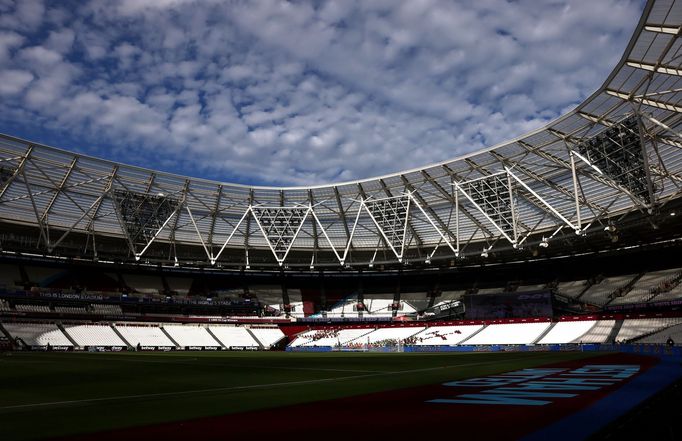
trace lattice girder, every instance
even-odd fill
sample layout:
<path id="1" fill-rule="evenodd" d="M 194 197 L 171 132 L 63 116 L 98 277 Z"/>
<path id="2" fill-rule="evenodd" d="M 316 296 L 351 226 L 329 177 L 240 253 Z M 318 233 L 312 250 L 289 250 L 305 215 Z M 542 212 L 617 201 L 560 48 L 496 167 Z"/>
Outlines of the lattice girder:
<path id="1" fill-rule="evenodd" d="M 134 245 L 146 245 L 155 238 L 161 228 L 176 211 L 180 203 L 177 199 L 163 195 L 156 195 L 139 193 L 123 190 L 114 190 L 113 196 L 121 221 L 130 241 Z"/>
<path id="2" fill-rule="evenodd" d="M 403 251 L 406 243 L 406 239 L 411 197 L 408 194 L 388 198 L 367 200 L 363 201 L 364 206 L 382 235 L 399 260 L 402 259 Z"/>
<path id="3" fill-rule="evenodd" d="M 515 243 L 517 238 L 516 232 L 515 203 L 510 180 L 506 172 L 499 172 L 491 175 L 457 184 L 457 189 L 463 193 L 466 197 L 510 242 Z"/>
<path id="4" fill-rule="evenodd" d="M 272 251 L 280 265 L 283 263 L 301 229 L 301 228 L 311 209 L 310 207 L 252 207 L 251 209 L 258 224 Z"/>
<path id="5" fill-rule="evenodd" d="M 638 198 L 647 205 L 652 203 L 649 187 L 644 151 L 642 147 L 638 116 L 631 116 L 582 143 L 578 147 L 581 154 L 585 157 L 606 176 Z"/>

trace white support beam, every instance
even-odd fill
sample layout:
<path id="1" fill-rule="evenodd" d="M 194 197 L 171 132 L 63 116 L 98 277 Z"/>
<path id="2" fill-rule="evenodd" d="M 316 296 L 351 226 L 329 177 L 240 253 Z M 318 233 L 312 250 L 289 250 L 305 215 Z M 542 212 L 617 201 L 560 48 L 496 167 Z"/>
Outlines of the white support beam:
<path id="1" fill-rule="evenodd" d="M 412 198 L 410 194 L 402 194 L 404 195 L 382 198 L 370 200 L 372 201 L 361 200 L 361 207 L 364 207 L 383 238 L 398 260 L 398 261 L 402 263 L 408 226 L 408 222 L 410 211 L 410 207 Z M 367 202 L 372 203 L 380 202 L 388 200 L 396 200 L 406 198 L 407 196 L 407 204 L 403 228 L 402 229 L 402 236 L 400 242 L 400 251 L 397 250 L 391 240 L 377 220 L 367 204 Z"/>
<path id="2" fill-rule="evenodd" d="M 665 102 L 641 97 L 630 97 L 629 94 L 609 89 L 607 89 L 606 92 L 607 94 L 618 97 L 627 101 L 633 101 L 650 106 L 678 113 L 682 113 L 682 107 L 677 105 L 670 104 Z"/>
<path id="3" fill-rule="evenodd" d="M 432 219 L 414 197 L 410 192 L 410 197 L 415 205 L 421 212 L 425 216 L 427 220 L 431 225 L 438 233 L 452 251 L 457 257 L 459 254 L 459 249 L 453 246 L 451 242 L 447 236 L 442 232 L 440 228 L 437 227 Z M 435 249 L 431 255 L 431 256 L 435 253 Z"/>
<path id="4" fill-rule="evenodd" d="M 644 29 L 647 31 L 651 32 L 669 34 L 673 35 L 677 35 L 680 31 L 680 27 L 675 27 L 660 25 L 656 25 L 650 24 L 652 25 L 645 25 Z"/>
<path id="5" fill-rule="evenodd" d="M 626 64 L 631 67 L 659 73 L 678 76 L 682 76 L 682 70 L 662 65 L 657 65 L 640 62 L 628 61 Z"/>
<path id="6" fill-rule="evenodd" d="M 211 257 L 211 265 L 215 265 L 216 262 L 219 258 L 239 227 L 246 218 L 251 210 L 251 205 L 245 211 L 231 233 L 223 244 L 219 251 L 216 255 Z M 248 248 L 247 250 L 247 267 L 248 265 Z"/>
<path id="7" fill-rule="evenodd" d="M 140 259 L 147 250 L 155 240 L 159 236 L 161 232 L 167 225 L 170 221 L 172 219 L 178 214 L 179 209 L 175 209 L 171 214 L 164 222 L 161 226 L 155 233 L 140 253 L 135 253 L 135 261 L 139 261 Z M 179 207 L 183 204 L 179 204 Z"/>
<path id="8" fill-rule="evenodd" d="M 348 248 L 347 246 L 345 251 L 343 256 L 344 257 L 340 256 L 328 235 L 324 227 L 318 217 L 313 207 L 311 205 L 311 213 L 313 217 L 330 247 L 340 264 L 343 265 L 345 260 L 346 254 Z M 314 254 L 313 257 L 314 260 Z"/>
<path id="9" fill-rule="evenodd" d="M 211 253 L 208 249 L 204 240 L 200 232 L 189 206 L 186 206 L 186 209 L 189 216 L 192 224 L 202 245 L 207 256 L 209 260 L 209 261 L 213 261 L 213 257 Z"/>
<path id="10" fill-rule="evenodd" d="M 486 212 L 483 208 L 479 206 L 469 194 L 461 187 L 460 183 L 455 182 L 451 185 L 454 185 L 457 192 L 461 192 L 465 197 L 486 219 L 491 224 L 512 244 L 515 244 L 515 240 L 510 237 Z M 499 172 L 494 174 L 486 176 L 469 181 L 463 182 L 462 184 L 468 183 L 480 180 L 499 175 L 504 174 L 504 172 Z M 509 202 L 513 204 L 513 199 Z M 457 236 L 459 239 L 459 234 L 457 231 Z M 458 243 L 457 249 L 459 249 L 459 245 Z"/>
<path id="11" fill-rule="evenodd" d="M 505 167 L 506 172 L 518 183 L 534 196 L 539 201 L 549 209 L 554 215 L 565 223 L 577 232 L 580 232 L 580 227 L 572 224 L 568 219 L 559 212 L 550 204 L 536 192 L 532 189 L 523 181 L 519 178 L 507 167 Z"/>

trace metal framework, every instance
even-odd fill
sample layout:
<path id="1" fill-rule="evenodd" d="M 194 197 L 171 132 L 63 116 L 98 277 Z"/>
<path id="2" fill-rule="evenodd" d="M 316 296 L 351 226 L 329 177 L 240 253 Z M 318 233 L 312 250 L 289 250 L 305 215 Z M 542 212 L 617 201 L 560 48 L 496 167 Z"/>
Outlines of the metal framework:
<path id="1" fill-rule="evenodd" d="M 525 246 L 546 245 L 567 235 L 588 235 L 615 218 L 632 213 L 648 213 L 682 196 L 682 41 L 679 37 L 682 23 L 682 0 L 649 1 L 624 55 L 600 88 L 572 111 L 536 131 L 464 157 L 377 178 L 321 186 L 280 188 L 238 185 L 191 178 L 114 163 L 0 134 L 0 239 L 5 250 L 11 249 L 11 240 L 2 235 L 10 231 L 36 253 L 70 255 L 87 258 L 144 259 L 163 264 L 205 264 L 225 266 L 334 266 L 446 261 L 496 250 L 512 253 Z"/>

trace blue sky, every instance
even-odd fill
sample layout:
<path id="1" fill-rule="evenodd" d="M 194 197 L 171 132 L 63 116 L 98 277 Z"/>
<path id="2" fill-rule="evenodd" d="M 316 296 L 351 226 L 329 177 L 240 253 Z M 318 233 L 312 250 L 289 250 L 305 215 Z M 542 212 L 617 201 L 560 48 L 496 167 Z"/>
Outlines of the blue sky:
<path id="1" fill-rule="evenodd" d="M 537 1 L 342 0 L 336 1 L 215 0 L 87 1 L 0 0 L 0 132 L 113 160 L 189 175 L 238 183 L 288 185 L 319 184 L 370 177 L 445 160 L 502 141 L 538 127 L 575 106 L 599 86 L 621 56 L 644 6 L 640 0 Z"/>

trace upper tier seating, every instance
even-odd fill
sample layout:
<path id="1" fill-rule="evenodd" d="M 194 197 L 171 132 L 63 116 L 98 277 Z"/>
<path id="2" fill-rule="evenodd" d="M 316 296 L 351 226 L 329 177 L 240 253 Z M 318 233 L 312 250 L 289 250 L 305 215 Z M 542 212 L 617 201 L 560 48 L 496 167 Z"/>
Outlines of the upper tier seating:
<path id="1" fill-rule="evenodd" d="M 612 298 L 611 296 L 619 289 L 623 288 L 637 276 L 635 275 L 630 275 L 605 278 L 600 282 L 591 286 L 580 298 L 579 300 L 597 305 L 604 305 L 609 302 Z"/>
<path id="2" fill-rule="evenodd" d="M 545 330 L 550 326 L 550 322 L 542 322 L 540 323 L 521 323 L 493 324 L 488 326 L 480 332 L 463 343 L 466 345 L 508 344 L 530 344 L 536 341 Z"/>
<path id="3" fill-rule="evenodd" d="M 55 312 L 59 313 L 76 314 L 85 314 L 86 312 L 85 307 L 69 306 L 55 306 L 54 308 Z"/>
<path id="4" fill-rule="evenodd" d="M 0 311 L 11 311 L 11 307 L 10 307 L 9 303 L 2 299 L 0 299 Z"/>
<path id="5" fill-rule="evenodd" d="M 652 302 L 659 302 L 682 299 L 682 282 L 668 291 L 660 293 L 653 297 Z"/>
<path id="6" fill-rule="evenodd" d="M 557 286 L 557 292 L 562 295 L 567 297 L 574 298 L 578 297 L 586 288 L 586 280 L 579 280 L 577 281 L 572 281 L 560 282 Z"/>
<path id="7" fill-rule="evenodd" d="M 122 309 L 120 305 L 104 304 L 90 304 L 90 311 L 94 314 L 102 314 L 119 315 L 123 313 Z"/>
<path id="8" fill-rule="evenodd" d="M 25 343 L 30 346 L 47 346 L 48 342 L 52 346 L 65 346 L 72 347 L 73 345 L 56 324 L 48 324 L 10 323 L 6 323 L 2 325 L 10 334 L 14 338 L 20 338 Z"/>
<path id="9" fill-rule="evenodd" d="M 51 312 L 49 306 L 45 305 L 23 304 L 15 304 L 15 308 L 17 311 L 28 312 L 34 312 L 47 313 Z"/>
<path id="10" fill-rule="evenodd" d="M 647 302 L 652 296 L 654 290 L 660 287 L 668 280 L 670 280 L 678 276 L 681 270 L 676 268 L 668 270 L 652 272 L 645 274 L 635 282 L 629 291 L 624 296 L 615 298 L 610 304 L 612 305 L 632 303 L 640 303 Z"/>

